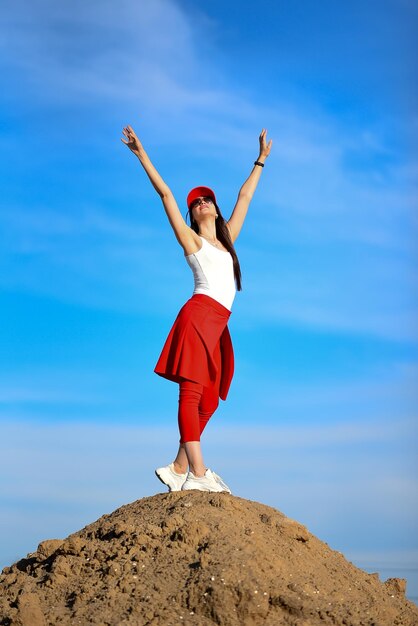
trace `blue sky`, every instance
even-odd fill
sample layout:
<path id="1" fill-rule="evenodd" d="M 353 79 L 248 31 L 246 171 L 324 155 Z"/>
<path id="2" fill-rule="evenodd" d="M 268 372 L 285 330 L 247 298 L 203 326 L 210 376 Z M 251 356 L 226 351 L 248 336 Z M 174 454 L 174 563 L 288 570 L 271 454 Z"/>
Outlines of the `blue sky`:
<path id="1" fill-rule="evenodd" d="M 67 2 L 6 0 L 2 3 L 1 68 L 4 86 L 1 97 L 0 320 L 1 521 L 6 544 L 0 550 L 1 566 L 34 549 L 41 539 L 65 535 L 124 503 L 160 491 L 152 469 L 173 459 L 177 443 L 177 386 L 155 375 L 153 369 L 177 311 L 192 292 L 192 276 L 158 198 L 138 163 L 120 140 L 122 126 L 131 123 L 186 214 L 185 198 L 190 188 L 201 183 L 214 188 L 223 213 L 228 215 L 258 153 L 258 133 L 265 126 L 274 144 L 236 246 L 243 275 L 243 291 L 236 294 L 230 326 L 237 361 L 228 402 L 222 402 L 203 440 L 207 465 L 221 473 L 237 495 L 270 504 L 307 525 L 319 537 L 365 566 L 415 567 L 418 561 L 416 431 L 418 354 L 417 303 L 417 103 L 415 57 L 417 5 L 409 0 L 343 4 L 326 1 L 239 3 L 164 0 Z"/>

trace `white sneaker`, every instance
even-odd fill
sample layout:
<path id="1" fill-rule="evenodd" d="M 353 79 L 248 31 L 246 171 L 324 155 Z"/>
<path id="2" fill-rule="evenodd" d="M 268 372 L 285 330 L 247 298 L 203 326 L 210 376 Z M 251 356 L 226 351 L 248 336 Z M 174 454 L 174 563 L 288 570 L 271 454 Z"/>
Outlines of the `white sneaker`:
<path id="1" fill-rule="evenodd" d="M 190 471 L 188 472 L 186 481 L 184 483 L 181 488 L 181 490 L 197 490 L 215 492 L 220 492 L 227 491 L 226 486 L 223 482 L 224 487 L 217 481 L 213 472 L 208 468 L 205 473 L 204 477 L 197 477 Z"/>
<path id="2" fill-rule="evenodd" d="M 222 479 L 221 477 L 214 472 L 212 470 L 212 474 L 216 481 L 220 484 L 224 491 L 226 491 L 231 494 L 232 494 L 232 491 Z"/>
<path id="3" fill-rule="evenodd" d="M 156 475 L 162 483 L 168 486 L 170 492 L 173 491 L 180 491 L 184 482 L 186 481 L 187 476 L 187 472 L 182 474 L 178 474 L 174 469 L 174 464 L 170 463 L 168 466 L 162 467 L 155 470 Z"/>

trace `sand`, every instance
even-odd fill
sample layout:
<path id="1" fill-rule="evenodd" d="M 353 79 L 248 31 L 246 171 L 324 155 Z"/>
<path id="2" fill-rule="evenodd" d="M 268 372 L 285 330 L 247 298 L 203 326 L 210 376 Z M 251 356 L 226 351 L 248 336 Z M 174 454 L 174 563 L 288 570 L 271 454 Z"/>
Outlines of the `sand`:
<path id="1" fill-rule="evenodd" d="M 405 598 L 405 579 L 391 579 L 381 583 L 377 574 L 369 574 L 358 568 L 313 535 L 301 524 L 290 519 L 274 508 L 228 494 L 190 491 L 159 494 L 127 504 L 66 538 L 43 541 L 35 552 L 4 569 L 0 577 L 0 626 L 88 625 L 117 626 L 128 624 L 138 626 L 218 625 L 227 626 L 279 625 L 418 626 L 418 607 Z"/>

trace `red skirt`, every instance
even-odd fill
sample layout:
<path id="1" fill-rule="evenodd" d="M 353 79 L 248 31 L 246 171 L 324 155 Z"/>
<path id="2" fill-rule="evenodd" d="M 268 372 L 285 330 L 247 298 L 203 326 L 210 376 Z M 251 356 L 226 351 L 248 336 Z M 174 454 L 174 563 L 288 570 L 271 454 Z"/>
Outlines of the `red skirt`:
<path id="1" fill-rule="evenodd" d="M 179 383 L 183 380 L 190 380 L 208 387 L 216 380 L 217 366 L 213 356 L 218 343 L 220 341 L 222 369 L 219 396 L 222 400 L 226 400 L 234 371 L 234 355 L 230 333 L 227 324 L 232 312 L 216 300 L 204 294 L 194 294 L 182 307 L 169 333 L 155 368 L 154 372 L 167 379 Z"/>

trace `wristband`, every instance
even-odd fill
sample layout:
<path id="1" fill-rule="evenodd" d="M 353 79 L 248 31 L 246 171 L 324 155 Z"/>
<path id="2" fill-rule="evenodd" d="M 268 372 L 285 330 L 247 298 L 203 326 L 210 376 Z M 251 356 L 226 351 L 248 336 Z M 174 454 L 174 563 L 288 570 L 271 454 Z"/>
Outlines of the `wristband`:
<path id="1" fill-rule="evenodd" d="M 261 161 L 256 160 L 254 163 L 254 165 L 258 165 L 259 166 L 264 167 L 264 163 L 259 162 Z"/>

